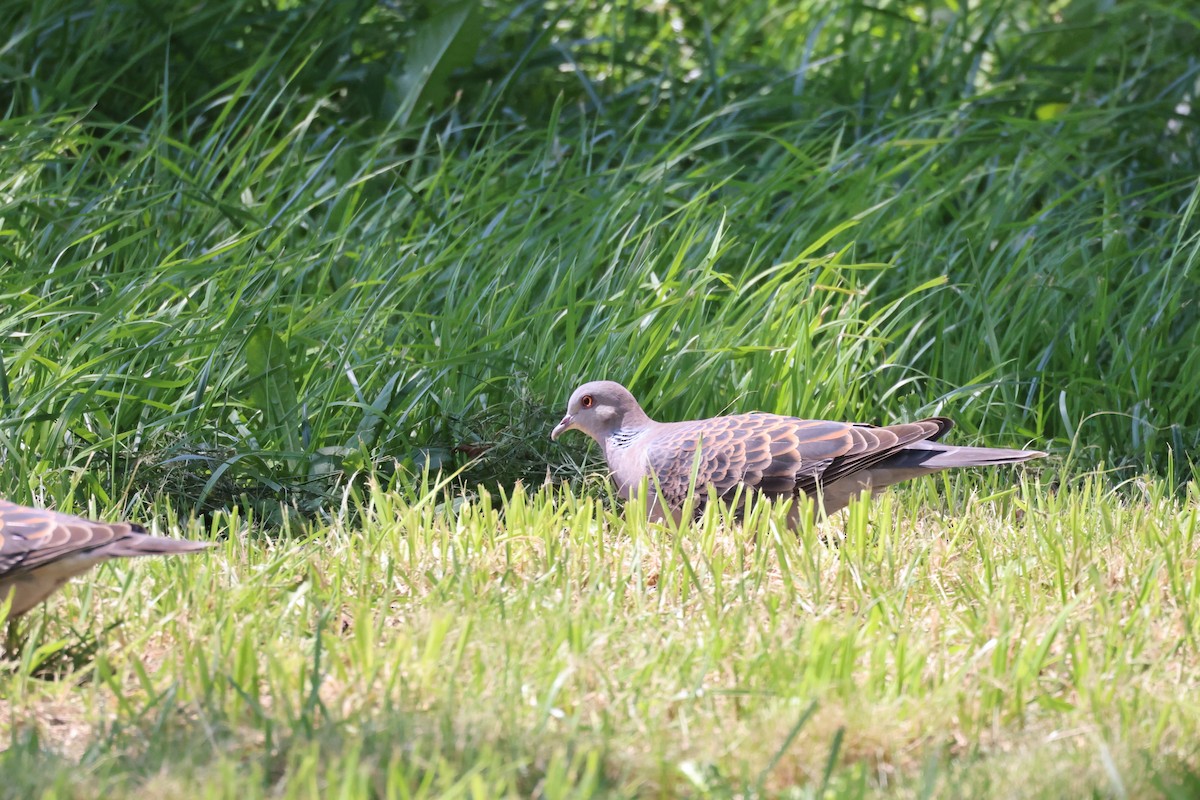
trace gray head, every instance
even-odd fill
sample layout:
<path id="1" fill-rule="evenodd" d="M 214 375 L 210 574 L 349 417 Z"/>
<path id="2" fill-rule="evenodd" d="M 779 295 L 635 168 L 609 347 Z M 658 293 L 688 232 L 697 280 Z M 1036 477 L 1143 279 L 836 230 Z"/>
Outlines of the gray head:
<path id="1" fill-rule="evenodd" d="M 566 415 L 551 433 L 552 440 L 556 440 L 561 434 L 569 430 L 580 430 L 601 444 L 612 433 L 624 427 L 634 427 L 645 424 L 650 421 L 630 392 L 621 384 L 610 381 L 595 381 L 583 384 L 574 391 L 568 403 Z"/>

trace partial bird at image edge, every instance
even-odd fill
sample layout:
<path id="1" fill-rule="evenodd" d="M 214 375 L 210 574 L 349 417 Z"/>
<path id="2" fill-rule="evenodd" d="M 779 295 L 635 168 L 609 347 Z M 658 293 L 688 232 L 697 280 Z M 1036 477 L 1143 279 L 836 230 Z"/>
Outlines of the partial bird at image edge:
<path id="1" fill-rule="evenodd" d="M 212 547 L 215 543 L 150 535 L 140 524 L 128 522 L 106 523 L 0 500 L 0 606 L 11 599 L 8 616 L 10 624 L 48 598 L 69 580 L 110 559 L 198 552 Z"/>

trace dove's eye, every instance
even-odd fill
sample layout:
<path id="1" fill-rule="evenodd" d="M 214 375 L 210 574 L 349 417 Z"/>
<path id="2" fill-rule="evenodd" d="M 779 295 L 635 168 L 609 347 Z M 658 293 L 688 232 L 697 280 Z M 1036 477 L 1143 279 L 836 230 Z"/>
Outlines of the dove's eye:
<path id="1" fill-rule="evenodd" d="M 583 409 L 587 409 L 591 408 L 594 404 L 594 398 L 590 395 L 586 395 L 581 398 L 580 403 Z"/>

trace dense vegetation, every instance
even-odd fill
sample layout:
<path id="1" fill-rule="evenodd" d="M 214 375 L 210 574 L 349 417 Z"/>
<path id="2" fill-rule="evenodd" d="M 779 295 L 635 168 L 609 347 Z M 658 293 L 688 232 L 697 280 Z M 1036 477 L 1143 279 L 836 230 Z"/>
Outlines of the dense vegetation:
<path id="1" fill-rule="evenodd" d="M 54 493 L 165 492 L 200 507 L 239 495 L 319 506 L 342 475 L 371 465 L 460 465 L 482 445 L 493 446 L 469 482 L 544 475 L 546 426 L 580 378 L 606 376 L 625 381 L 664 419 L 748 407 L 879 421 L 941 409 L 1003 441 L 1034 439 L 1095 462 L 1158 466 L 1200 444 L 1197 235 L 1196 21 L 1181 11 L 1141 4 L 887 4 L 877 9 L 837 2 L 784 5 L 754 0 L 700 14 L 682 6 L 625 4 L 585 14 L 555 4 L 418 6 L 336 2 L 281 9 L 272 4 L 13 4 L 3 88 L 4 433 L 12 467 L 2 488 L 24 499 L 43 481 Z"/>
<path id="2" fill-rule="evenodd" d="M 71 764 L 91 764 L 107 790 L 135 792 L 165 763 L 180 771 L 156 790 L 179 794 L 199 775 L 229 794 L 323 791 L 331 781 L 365 793 L 773 792 L 924 790 L 947 778 L 1001 791 L 1032 765 L 1096 791 L 1173 787 L 1195 764 L 1195 623 L 1199 611 L 1191 456 L 1200 444 L 1200 18 L 1184 4 L 1095 0 L 613 2 L 232 2 L 199 4 L 5 0 L 0 68 L 0 494 L 19 501 L 162 519 L 226 540 L 223 556 L 109 569 L 69 590 L 36 625 L 1 706 L 16 745 L 0 766 L 0 793 L 100 791 L 72 777 Z M 794 543 L 752 526 L 674 537 L 560 492 L 512 487 L 581 478 L 596 461 L 580 438 L 552 448 L 547 434 L 575 383 L 600 376 L 624 381 L 663 420 L 749 408 L 878 422 L 940 412 L 959 420 L 958 440 L 1050 449 L 1056 458 L 1013 494 L 1002 475 L 933 481 Z M 38 726 L 75 691 L 87 695 L 82 749 L 54 745 L 61 768 L 47 769 Z M 65 647 L 88 687 L 33 682 Z M 454 475 L 454 503 L 429 488 L 437 471 Z M 1036 744 L 1079 736 L 1089 745 L 1041 752 Z M 625 657 L 595 642 L 626 641 L 645 651 Z"/>

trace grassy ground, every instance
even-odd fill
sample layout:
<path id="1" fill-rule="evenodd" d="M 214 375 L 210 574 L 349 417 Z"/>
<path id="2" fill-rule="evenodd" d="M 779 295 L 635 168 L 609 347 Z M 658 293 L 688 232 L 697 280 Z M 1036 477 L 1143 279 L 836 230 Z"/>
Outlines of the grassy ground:
<path id="1" fill-rule="evenodd" d="M 657 796 L 1144 796 L 1194 792 L 1200 730 L 1196 497 L 1164 497 L 1159 484 L 1131 487 L 1127 501 L 1089 481 L 1053 492 L 1044 483 L 971 477 L 916 487 L 792 536 L 765 513 L 739 529 L 712 515 L 680 534 L 613 513 L 595 500 L 546 489 L 444 506 L 435 492 L 418 497 L 380 490 L 346 500 L 357 516 L 263 540 L 246 520 L 223 518 L 209 534 L 229 534 L 211 556 L 110 567 L 70 588 L 33 622 L 25 661 L 7 674 L 3 718 L 15 729 L 1 768 L 3 796 L 193 796 L 200 785 L 210 797 Z M 87 664 L 50 683 L 31 675 L 39 658 L 62 659 L 95 635 Z"/>
<path id="2" fill-rule="evenodd" d="M 11 500 L 143 518 L 223 545 L 198 558 L 105 567 L 29 618 L 30 646 L 0 677 L 7 750 L 0 758 L 0 795 L 187 794 L 198 779 L 215 795 L 770 794 L 931 794 L 1194 793 L 1195 785 L 1195 483 L 1189 457 L 1200 445 L 1200 148 L 1195 111 L 1200 21 L 1180 4 L 1073 2 L 842 2 L 614 3 L 586 11 L 558 2 L 364 3 L 93 4 L 75 0 L 11 1 L 0 8 L 14 22 L 0 47 L 0 489 Z M 881 422 L 941 412 L 960 421 L 955 441 L 1050 449 L 1049 467 L 928 482 L 792 539 L 759 522 L 672 532 L 614 515 L 582 437 L 552 448 L 546 435 L 576 383 L 599 376 L 625 381 L 661 419 L 754 409 Z M 426 470 L 457 476 L 432 494 L 418 476 Z"/>

